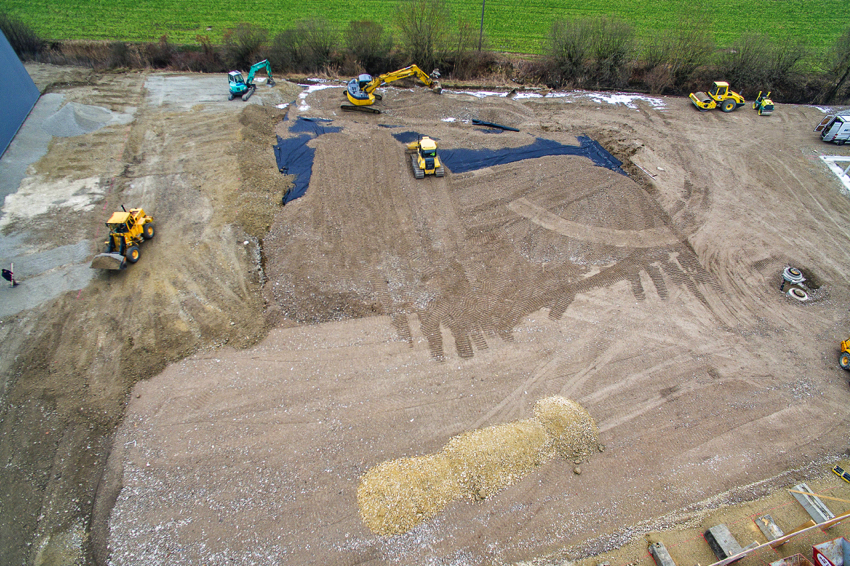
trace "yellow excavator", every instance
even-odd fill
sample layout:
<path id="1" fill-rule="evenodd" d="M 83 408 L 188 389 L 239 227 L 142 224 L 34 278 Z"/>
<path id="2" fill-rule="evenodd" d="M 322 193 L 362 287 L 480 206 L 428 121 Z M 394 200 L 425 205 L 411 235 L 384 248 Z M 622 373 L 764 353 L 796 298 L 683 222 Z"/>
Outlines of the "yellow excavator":
<path id="1" fill-rule="evenodd" d="M 375 93 L 376 89 L 385 84 L 398 80 L 414 76 L 438 95 L 442 90 L 438 79 L 440 75 L 436 69 L 429 75 L 415 65 L 411 65 L 402 69 L 374 77 L 368 74 L 362 74 L 348 82 L 345 95 L 350 104 L 342 104 L 341 109 L 345 111 L 356 111 L 379 114 L 380 110 L 371 107 L 376 101 L 382 99 L 380 94 Z"/>
<path id="2" fill-rule="evenodd" d="M 715 81 L 708 93 L 702 92 L 690 93 L 689 97 L 695 106 L 701 111 L 707 111 L 718 107 L 724 112 L 730 112 L 741 106 L 745 105 L 745 99 L 739 94 L 729 89 L 729 83 L 722 81 Z"/>

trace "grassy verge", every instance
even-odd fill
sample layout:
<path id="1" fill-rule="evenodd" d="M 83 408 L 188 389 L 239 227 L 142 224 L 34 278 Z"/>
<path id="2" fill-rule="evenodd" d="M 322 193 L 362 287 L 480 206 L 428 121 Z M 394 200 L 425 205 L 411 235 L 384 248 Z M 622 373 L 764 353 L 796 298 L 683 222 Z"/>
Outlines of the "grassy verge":
<path id="1" fill-rule="evenodd" d="M 165 34 L 173 43 L 197 43 L 197 36 L 208 36 L 213 43 L 220 43 L 225 30 L 243 21 L 269 29 L 272 35 L 294 26 L 294 22 L 308 18 L 325 18 L 338 29 L 344 29 L 350 21 L 372 20 L 393 29 L 395 23 L 393 15 L 400 0 L 314 0 L 310 2 L 260 2 L 256 0 L 218 0 L 211 2 L 148 0 L 4 0 L 4 11 L 26 23 L 42 37 L 51 40 L 85 39 L 131 41 L 155 41 Z M 825 50 L 840 34 L 847 22 L 838 16 L 846 6 L 845 0 L 772 0 L 766 3 L 741 0 L 709 3 L 687 0 L 584 0 L 580 2 L 560 0 L 485 0 L 484 28 L 492 50 L 522 53 L 538 53 L 554 19 L 603 15 L 624 18 L 636 28 L 638 39 L 647 39 L 662 30 L 673 28 L 682 17 L 700 16 L 708 22 L 718 46 L 728 46 L 744 32 L 764 33 L 775 39 L 803 39 L 816 53 Z M 456 0 L 451 3 L 453 17 L 479 25 L 482 3 L 478 0 Z"/>

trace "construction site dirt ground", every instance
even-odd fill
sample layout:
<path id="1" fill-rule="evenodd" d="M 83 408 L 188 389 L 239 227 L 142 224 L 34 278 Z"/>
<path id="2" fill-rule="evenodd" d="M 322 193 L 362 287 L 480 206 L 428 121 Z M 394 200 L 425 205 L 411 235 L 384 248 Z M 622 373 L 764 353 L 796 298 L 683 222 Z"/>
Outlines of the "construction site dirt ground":
<path id="1" fill-rule="evenodd" d="M 342 88 L 303 88 L 284 81 L 261 86 L 250 102 L 228 101 L 226 76 L 146 72 L 99 74 L 85 69 L 27 65 L 43 96 L 0 163 L 0 264 L 14 263 L 20 286 L 0 286 L 0 564 L 560 564 L 567 561 L 650 566 L 647 541 L 662 540 L 680 566 L 715 561 L 700 533 L 723 521 L 742 545 L 766 541 L 751 519 L 769 511 L 786 532 L 809 518 L 784 490 L 801 481 L 835 500 L 850 500 L 850 485 L 828 472 L 850 449 L 850 375 L 838 367 L 839 342 L 850 336 L 850 193 L 820 156 L 850 156 L 848 148 L 824 144 L 813 131 L 824 109 L 779 104 L 773 116 L 760 117 L 748 105 L 730 114 L 697 111 L 686 98 L 580 92 L 502 96 L 405 86 L 384 91 L 380 115 L 341 112 Z M 552 155 L 415 181 L 404 146 L 393 133 L 430 134 L 444 150 L 519 150 L 541 138 L 576 147 L 586 134 L 623 162 L 624 175 L 580 156 Z M 528 434 L 539 401 L 557 396 L 579 403 L 597 424 L 599 449 L 576 458 L 538 456 Z M 121 272 L 94 272 L 87 265 L 101 247 L 108 215 L 122 205 L 143 207 L 156 220 L 157 236 L 142 247 L 140 262 Z M 292 179 L 278 172 L 272 145 L 290 137 L 299 117 L 330 119 L 329 131 L 306 142 L 315 160 L 305 196 L 280 206 Z M 449 449 L 472 473 L 460 490 L 437 501 L 437 482 L 420 463 L 437 461 Z M 394 500 L 367 502 L 360 481 L 389 462 L 407 466 L 407 476 L 391 477 Z M 843 524 L 740 562 L 752 566 L 850 532 Z M 804 271 L 809 299 L 800 302 L 779 289 L 788 265 Z M 386 521 L 403 514 L 394 535 L 372 533 L 369 512 Z M 471 118 L 509 125 L 519 132 L 480 129 Z M 850 508 L 847 502 L 824 500 L 836 515 Z M 482 479 L 497 476 L 504 483 L 490 491 Z"/>

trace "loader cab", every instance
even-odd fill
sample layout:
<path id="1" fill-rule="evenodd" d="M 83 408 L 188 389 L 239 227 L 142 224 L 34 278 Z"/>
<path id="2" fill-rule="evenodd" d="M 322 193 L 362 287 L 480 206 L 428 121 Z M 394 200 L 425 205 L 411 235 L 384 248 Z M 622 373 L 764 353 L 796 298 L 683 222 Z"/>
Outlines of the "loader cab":
<path id="1" fill-rule="evenodd" d="M 134 219 L 130 213 L 124 212 L 114 212 L 106 224 L 110 231 L 110 233 L 122 234 L 129 233 L 134 224 Z"/>

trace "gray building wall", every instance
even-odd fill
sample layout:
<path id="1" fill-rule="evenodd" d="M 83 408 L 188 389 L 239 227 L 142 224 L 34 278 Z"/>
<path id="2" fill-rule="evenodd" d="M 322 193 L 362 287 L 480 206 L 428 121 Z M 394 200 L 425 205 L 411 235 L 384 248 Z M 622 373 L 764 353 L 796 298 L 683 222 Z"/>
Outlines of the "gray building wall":
<path id="1" fill-rule="evenodd" d="M 0 31 L 0 157 L 4 153 L 40 96 L 39 91 L 4 35 Z"/>

